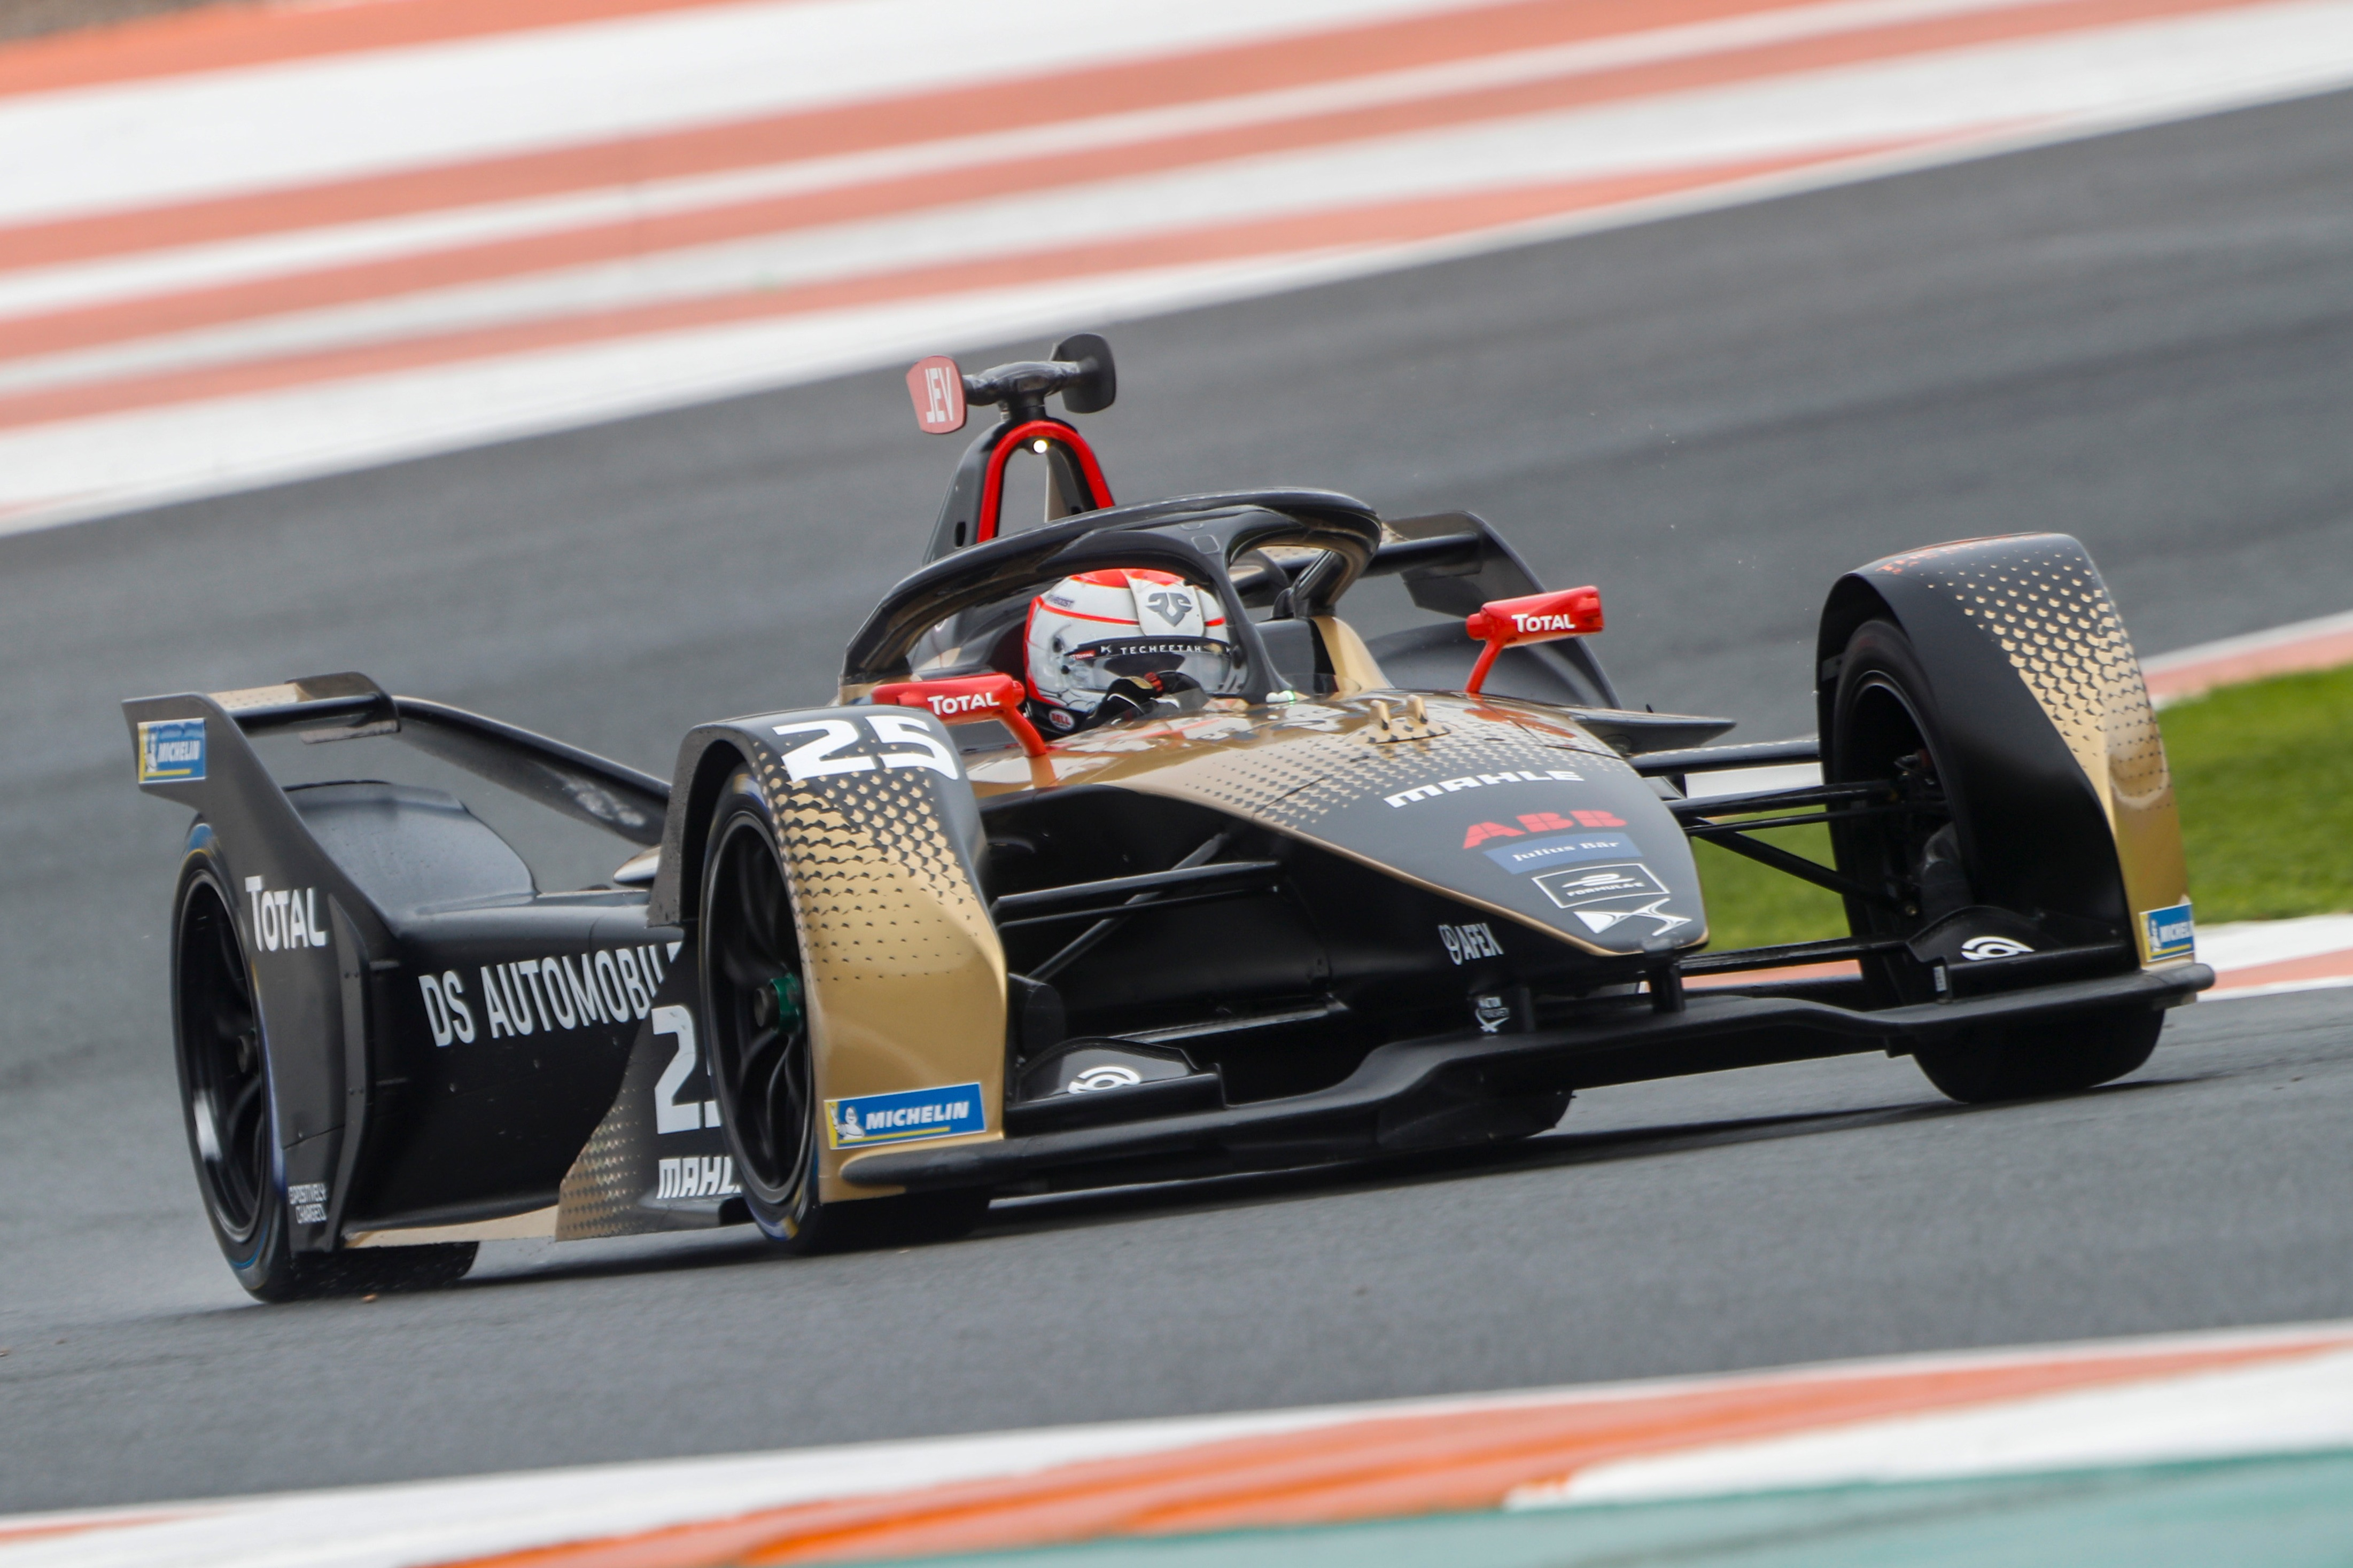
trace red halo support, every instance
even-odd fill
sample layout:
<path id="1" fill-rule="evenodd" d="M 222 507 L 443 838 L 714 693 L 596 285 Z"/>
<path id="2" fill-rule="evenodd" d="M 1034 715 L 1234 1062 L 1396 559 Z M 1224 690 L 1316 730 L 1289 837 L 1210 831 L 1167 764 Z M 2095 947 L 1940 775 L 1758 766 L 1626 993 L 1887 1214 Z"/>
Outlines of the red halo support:
<path id="1" fill-rule="evenodd" d="M 1047 754 L 1047 743 L 1022 710 L 1023 684 L 1011 676 L 997 673 L 930 681 L 894 682 L 876 687 L 871 695 L 876 704 L 927 708 L 944 723 L 951 725 L 993 719 L 1002 723 L 1013 734 L 1027 755 L 1033 757 Z"/>
<path id="2" fill-rule="evenodd" d="M 1464 689 L 1467 695 L 1478 695 L 1499 653 L 1505 647 L 1600 632 L 1605 626 L 1601 599 L 1597 586 L 1586 586 L 1489 603 L 1465 619 L 1466 632 L 1472 637 L 1485 642 Z"/>

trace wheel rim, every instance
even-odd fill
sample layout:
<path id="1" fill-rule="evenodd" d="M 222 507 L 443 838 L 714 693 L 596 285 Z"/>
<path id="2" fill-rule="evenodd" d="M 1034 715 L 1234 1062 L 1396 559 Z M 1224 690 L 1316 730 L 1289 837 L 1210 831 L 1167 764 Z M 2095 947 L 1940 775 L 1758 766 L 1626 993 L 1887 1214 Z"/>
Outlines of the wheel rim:
<path id="1" fill-rule="evenodd" d="M 1924 726 L 1909 696 L 1888 677 L 1875 672 L 1859 683 L 1848 703 L 1838 761 L 1839 782 L 1905 781 L 1907 769 L 1915 776 L 1932 780 L 1939 776 Z M 1842 858 L 1871 886 L 1916 911 L 1917 889 L 1912 878 L 1928 838 L 1944 822 L 1913 812 L 1896 816 L 1859 818 L 1845 826 L 1850 854 Z M 1916 916 L 1869 905 L 1870 926 L 1879 934 L 1904 934 L 1917 923 Z M 1912 763 L 1914 758 L 1925 759 L 1925 767 Z"/>
<path id="2" fill-rule="evenodd" d="M 726 826 L 707 880 L 703 919 L 706 1005 L 712 1037 L 712 1068 L 745 1185 L 769 1203 L 789 1204 L 807 1177 L 812 1127 L 808 1029 L 784 879 L 765 823 L 740 816 Z"/>
<path id="3" fill-rule="evenodd" d="M 178 957 L 179 1039 L 188 1095 L 188 1110 L 201 1177 L 217 1224 L 236 1242 L 249 1239 L 259 1226 L 272 1171 L 266 1063 L 250 976 L 229 910 L 216 886 L 207 879 L 195 882 L 184 907 Z"/>

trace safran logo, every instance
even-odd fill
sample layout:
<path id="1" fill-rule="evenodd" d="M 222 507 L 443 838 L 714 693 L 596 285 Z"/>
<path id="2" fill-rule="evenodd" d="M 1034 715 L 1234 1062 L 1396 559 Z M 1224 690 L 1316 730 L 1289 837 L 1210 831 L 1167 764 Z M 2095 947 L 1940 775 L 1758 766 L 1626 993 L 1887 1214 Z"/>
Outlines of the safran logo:
<path id="1" fill-rule="evenodd" d="M 2194 957 L 2194 927 L 2190 902 L 2185 901 L 2177 906 L 2144 912 L 2148 962 Z"/>
<path id="2" fill-rule="evenodd" d="M 138 783 L 196 782 L 206 779 L 206 734 L 203 718 L 139 722 L 137 728 L 139 745 Z"/>
<path id="3" fill-rule="evenodd" d="M 827 1100 L 826 1112 L 829 1146 L 835 1149 L 857 1148 L 979 1132 L 987 1130 L 980 1084 L 974 1083 Z"/>

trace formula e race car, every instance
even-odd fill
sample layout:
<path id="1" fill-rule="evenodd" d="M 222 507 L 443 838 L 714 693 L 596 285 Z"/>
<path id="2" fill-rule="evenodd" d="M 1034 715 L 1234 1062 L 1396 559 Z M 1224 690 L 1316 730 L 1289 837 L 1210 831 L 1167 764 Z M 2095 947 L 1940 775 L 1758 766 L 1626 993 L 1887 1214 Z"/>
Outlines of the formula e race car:
<path id="1" fill-rule="evenodd" d="M 1468 512 L 1392 520 L 1328 490 L 1248 489 L 1116 506 L 1094 453 L 1066 418 L 1113 402 L 1110 349 L 1089 335 L 976 376 L 936 357 L 909 373 L 919 426 L 954 432 L 976 405 L 1003 412 L 964 452 L 922 566 L 889 591 L 852 637 L 829 700 L 694 728 L 667 780 L 350 673 L 126 702 L 141 788 L 195 811 L 173 903 L 173 1016 L 187 1129 L 209 1221 L 242 1284 L 264 1300 L 457 1279 L 483 1238 L 597 1237 L 750 1222 L 797 1251 L 959 1235 L 996 1195 L 1335 1162 L 1523 1138 L 1554 1127 L 1578 1089 L 1849 1052 L 1910 1054 L 1941 1091 L 1972 1102 L 2083 1089 L 2145 1062 L 2169 1009 L 2212 982 L 2194 955 L 2179 835 L 2162 744 L 2125 630 L 2084 549 L 2059 533 L 1981 539 L 1891 554 L 1831 584 L 1818 633 L 1816 741 L 1716 744 L 1730 721 L 1644 710 L 1620 700 L 1589 644 L 1605 621 L 1595 588 L 1546 591 L 1497 532 Z M 321 742 L 388 735 L 637 847 L 604 886 L 544 891 L 515 850 L 448 792 L 374 780 L 280 786 L 254 742 L 273 732 Z M 1690 839 L 1704 838 L 1840 895 L 1852 934 L 1793 945 L 1714 951 Z M 1819 763 L 1799 784 L 1707 794 L 1706 774 Z M 1045 492 L 1042 522 L 1001 528 L 1010 460 Z M 1834 864 L 1801 858 L 1753 834 L 1825 823 Z"/>

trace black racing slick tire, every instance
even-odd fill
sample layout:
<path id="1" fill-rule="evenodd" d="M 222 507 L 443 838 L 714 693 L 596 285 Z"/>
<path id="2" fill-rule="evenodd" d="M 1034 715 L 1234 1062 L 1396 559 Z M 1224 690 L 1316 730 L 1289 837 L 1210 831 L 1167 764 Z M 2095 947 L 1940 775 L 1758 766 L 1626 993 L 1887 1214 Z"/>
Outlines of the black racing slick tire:
<path id="1" fill-rule="evenodd" d="M 2165 1020 L 2161 1012 L 2094 1014 L 1973 1035 L 1953 1042 L 1915 1047 L 1915 1059 L 1930 1082 L 1946 1096 L 1964 1103 L 1986 1103 L 2079 1091 L 2122 1077 L 2142 1067 L 2152 1055 Z"/>
<path id="2" fill-rule="evenodd" d="M 749 1215 L 768 1237 L 797 1254 L 954 1239 L 976 1226 L 988 1204 L 985 1189 L 825 1202 L 817 1179 L 822 1125 L 801 958 L 770 806 L 750 773 L 738 771 L 723 789 L 706 835 L 697 935 L 713 1092 Z"/>
<path id="3" fill-rule="evenodd" d="M 1873 619 L 1855 627 L 1838 668 L 1824 775 L 1829 783 L 1894 781 L 1907 809 L 1883 815 L 1856 814 L 1832 826 L 1839 865 L 1848 876 L 1879 896 L 1877 902 L 1848 899 L 1850 923 L 1857 935 L 1910 938 L 1947 911 L 1971 904 L 1986 847 L 1971 836 L 1970 801 L 1954 797 L 1933 682 L 1911 640 L 1889 620 Z M 1915 1048 L 1915 1058 L 1934 1087 L 1956 1100 L 1977 1104 L 2077 1091 L 2130 1074 L 2149 1059 L 2162 1027 L 2163 1013 L 2135 1009 L 1972 1028 Z M 1865 960 L 1866 973 L 1886 1002 L 1907 1003 L 1932 1000 L 1926 974 L 1899 953 L 1883 952 Z"/>
<path id="4" fill-rule="evenodd" d="M 234 919 L 228 879 L 213 850 L 210 830 L 200 823 L 193 836 L 174 903 L 173 968 L 174 1042 L 185 1129 L 208 1224 L 238 1284 L 259 1300 L 284 1302 L 321 1296 L 435 1288 L 462 1278 L 475 1260 L 476 1244 L 460 1243 L 306 1256 L 294 1252 L 269 1081 L 269 1049 L 257 1004 L 253 973 Z"/>

